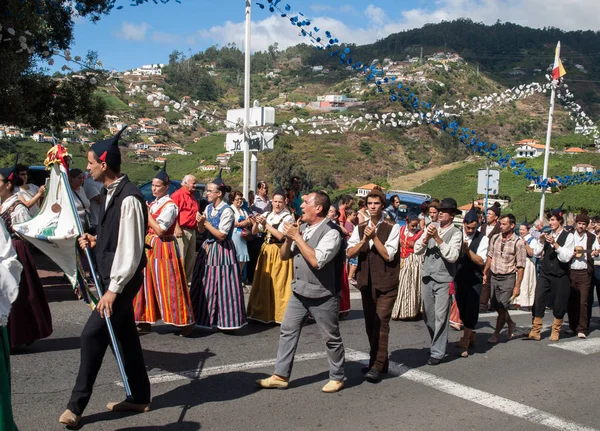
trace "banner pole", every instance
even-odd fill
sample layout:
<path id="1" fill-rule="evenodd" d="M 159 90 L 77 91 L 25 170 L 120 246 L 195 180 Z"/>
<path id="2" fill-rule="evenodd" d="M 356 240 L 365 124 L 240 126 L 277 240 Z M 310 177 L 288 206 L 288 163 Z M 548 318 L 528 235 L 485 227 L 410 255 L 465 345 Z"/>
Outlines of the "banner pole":
<path id="1" fill-rule="evenodd" d="M 125 371 L 120 351 L 112 325 L 110 317 L 104 316 L 114 352 L 125 388 L 126 396 L 129 398 L 133 397 L 131 391 Z M 61 171 L 60 173 L 63 179 L 71 208 L 75 215 L 76 225 L 80 236 L 83 232 L 83 228 L 78 213 L 74 210 L 76 207 L 74 201 L 73 193 L 69 181 L 65 172 Z M 104 293 L 102 283 L 97 274 L 92 256 L 89 247 L 85 247 L 85 252 L 95 286 L 100 298 Z M 56 140 L 53 135 L 54 146 L 56 144 Z"/>

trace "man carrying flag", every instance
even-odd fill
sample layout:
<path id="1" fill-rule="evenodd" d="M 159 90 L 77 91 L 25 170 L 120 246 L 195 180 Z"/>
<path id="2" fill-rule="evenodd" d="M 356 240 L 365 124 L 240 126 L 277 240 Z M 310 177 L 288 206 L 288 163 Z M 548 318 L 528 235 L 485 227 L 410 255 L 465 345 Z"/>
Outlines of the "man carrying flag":
<path id="1" fill-rule="evenodd" d="M 135 324 L 133 310 L 133 300 L 143 282 L 143 270 L 146 264 L 144 249 L 144 237 L 148 222 L 143 197 L 135 185 L 128 180 L 127 175 L 120 175 L 121 157 L 117 142 L 123 129 L 112 138 L 96 142 L 88 153 L 88 169 L 94 179 L 104 183 L 104 187 L 96 236 L 85 234 L 78 241 L 82 248 L 94 248 L 100 278 L 107 289 L 96 306 L 97 312 L 92 312 L 81 335 L 81 361 L 78 376 L 66 411 L 61 415 L 59 422 L 76 428 L 90 399 L 94 383 L 110 340 L 105 317 L 110 317 L 116 337 L 122 349 L 124 368 L 131 390 L 131 397 L 121 402 L 107 403 L 108 410 L 143 412 L 150 411 L 150 386 L 140 343 Z"/>

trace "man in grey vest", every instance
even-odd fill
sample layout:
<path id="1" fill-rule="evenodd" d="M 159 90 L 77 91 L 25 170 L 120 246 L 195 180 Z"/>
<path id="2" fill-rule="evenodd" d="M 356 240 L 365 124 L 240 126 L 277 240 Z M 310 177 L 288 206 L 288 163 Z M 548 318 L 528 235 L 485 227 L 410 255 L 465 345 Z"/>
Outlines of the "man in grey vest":
<path id="1" fill-rule="evenodd" d="M 427 365 L 437 365 L 444 359 L 448 340 L 448 333 L 450 304 L 449 285 L 454 279 L 462 245 L 462 232 L 451 224 L 457 212 L 457 202 L 452 198 L 444 198 L 438 208 L 438 224 L 430 223 L 425 232 L 414 245 L 415 255 L 425 255 L 422 270 L 422 302 L 425 322 L 431 337 L 430 357 Z"/>
<path id="2" fill-rule="evenodd" d="M 331 203 L 327 194 L 323 192 L 316 192 L 303 196 L 301 226 L 295 224 L 285 223 L 284 228 L 285 241 L 280 252 L 282 260 L 293 259 L 294 273 L 291 285 L 292 291 L 280 330 L 280 338 L 274 374 L 270 377 L 256 381 L 261 388 L 287 388 L 302 327 L 309 315 L 312 315 L 321 331 L 326 344 L 329 363 L 330 380 L 321 390 L 326 393 L 338 392 L 344 385 L 344 375 L 345 353 L 339 327 L 340 284 L 341 274 L 339 267 L 344 264 L 344 253 L 341 234 L 326 218 Z"/>

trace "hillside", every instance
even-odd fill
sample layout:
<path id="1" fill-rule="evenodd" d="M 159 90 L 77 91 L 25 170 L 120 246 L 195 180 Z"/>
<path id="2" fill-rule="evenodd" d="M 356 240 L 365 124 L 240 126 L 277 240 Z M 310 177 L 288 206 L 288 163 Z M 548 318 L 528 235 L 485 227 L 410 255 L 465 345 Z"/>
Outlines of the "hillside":
<path id="1" fill-rule="evenodd" d="M 393 102 L 359 74 L 342 66 L 327 54 L 306 45 L 299 45 L 280 52 L 275 44 L 266 52 L 253 53 L 252 61 L 251 96 L 263 106 L 276 106 L 275 150 L 259 153 L 259 178 L 284 187 L 291 174 L 306 177 L 306 187 L 326 188 L 337 194 L 369 182 L 402 188 L 403 178 L 412 173 L 464 160 L 472 156 L 457 139 L 411 116 L 420 116 L 404 104 Z M 461 126 L 476 130 L 479 138 L 513 150 L 512 144 L 524 139 L 545 140 L 549 93 L 544 89 L 546 68 L 552 60 L 554 45 L 558 37 L 563 43 L 563 60 L 568 71 L 567 80 L 599 81 L 599 57 L 592 54 L 600 36 L 592 32 L 562 32 L 556 29 L 535 30 L 507 23 L 489 26 L 460 19 L 391 35 L 371 45 L 352 47 L 353 55 L 391 76 L 396 76 L 420 99 L 442 109 Z M 85 143 L 113 133 L 125 124 L 130 125 L 124 137 L 125 169 L 137 183 L 148 180 L 164 158 L 169 161 L 169 171 L 175 179 L 192 172 L 203 182 L 216 176 L 216 156 L 224 152 L 226 110 L 240 107 L 243 91 L 243 54 L 234 44 L 220 48 L 213 47 L 188 57 L 176 50 L 160 74 L 146 75 L 129 71 L 112 73 L 97 91 L 108 108 L 106 128 L 97 132 L 87 125 L 77 124 L 56 134 L 72 143 Z M 591 138 L 575 133 L 576 107 L 557 100 L 553 126 L 553 147 L 560 149 L 576 146 L 595 151 Z M 574 82 L 568 87 L 588 115 L 600 111 L 600 92 L 598 84 Z M 239 152 L 228 159 L 225 179 L 234 186 L 241 185 L 241 156 Z M 342 102 L 327 101 L 326 95 L 336 95 Z M 523 83 L 541 83 L 530 88 Z"/>

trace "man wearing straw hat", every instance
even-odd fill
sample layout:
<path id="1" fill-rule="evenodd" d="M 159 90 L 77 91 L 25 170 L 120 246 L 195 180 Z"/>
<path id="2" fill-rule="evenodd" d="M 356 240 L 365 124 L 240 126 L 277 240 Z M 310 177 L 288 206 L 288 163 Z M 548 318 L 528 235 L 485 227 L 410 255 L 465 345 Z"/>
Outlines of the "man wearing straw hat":
<path id="1" fill-rule="evenodd" d="M 106 289 L 97 306 L 88 319 L 81 336 L 81 360 L 78 374 L 67 409 L 59 418 L 59 422 L 71 427 L 77 427 L 91 397 L 94 384 L 110 341 L 105 317 L 110 317 L 116 338 L 121 346 L 124 370 L 131 390 L 131 397 L 121 402 L 107 403 L 107 409 L 114 411 L 146 412 L 150 410 L 150 385 L 135 323 L 132 303 L 143 282 L 143 270 L 147 264 L 144 249 L 144 238 L 148 222 L 144 199 L 138 189 L 126 176 L 120 174 L 121 158 L 118 141 L 123 129 L 112 138 L 95 142 L 88 153 L 88 168 L 94 179 L 104 183 L 97 235 L 83 234 L 79 241 L 81 248 L 94 248 L 99 275 Z"/>

